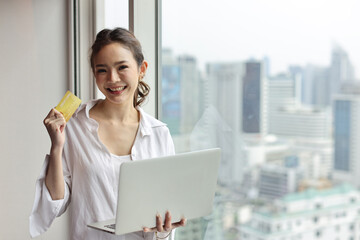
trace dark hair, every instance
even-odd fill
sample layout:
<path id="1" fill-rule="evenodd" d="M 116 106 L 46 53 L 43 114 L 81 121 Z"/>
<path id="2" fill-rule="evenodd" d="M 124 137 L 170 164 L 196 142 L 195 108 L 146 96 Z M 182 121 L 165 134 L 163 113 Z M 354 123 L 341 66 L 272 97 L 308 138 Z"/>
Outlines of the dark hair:
<path id="1" fill-rule="evenodd" d="M 140 42 L 138 41 L 133 33 L 125 29 L 121 28 L 116 28 L 112 30 L 108 29 L 104 29 L 96 35 L 96 39 L 91 48 L 91 52 L 90 59 L 91 67 L 94 72 L 94 59 L 95 57 L 103 47 L 112 43 L 116 42 L 121 44 L 127 48 L 131 51 L 136 62 L 138 67 L 140 67 L 144 61 L 144 57 L 142 52 L 142 48 Z M 140 78 L 137 89 L 134 95 L 134 107 L 141 105 L 144 101 L 146 97 L 149 93 L 150 89 L 149 85 L 147 84 Z"/>

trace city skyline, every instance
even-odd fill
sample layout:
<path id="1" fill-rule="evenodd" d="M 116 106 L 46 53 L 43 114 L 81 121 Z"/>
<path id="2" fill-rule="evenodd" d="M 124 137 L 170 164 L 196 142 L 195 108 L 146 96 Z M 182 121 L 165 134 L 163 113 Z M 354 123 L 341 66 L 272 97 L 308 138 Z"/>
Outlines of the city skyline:
<path id="1" fill-rule="evenodd" d="M 340 143 L 343 152 L 352 151 L 357 142 L 353 141 L 351 147 L 331 132 L 343 132 L 343 122 L 333 125 L 331 110 L 334 103 L 331 99 L 336 95 L 356 90 L 345 81 L 352 75 L 352 68 L 346 52 L 341 49 L 336 49 L 332 52 L 328 66 L 313 66 L 309 68 L 292 67 L 287 74 L 266 77 L 266 61 L 243 61 L 206 63 L 206 75 L 199 76 L 198 62 L 193 55 L 176 55 L 169 49 L 162 49 L 162 120 L 167 123 L 172 134 L 177 152 L 200 150 L 206 148 L 219 147 L 223 150 L 219 172 L 217 197 L 214 202 L 214 212 L 211 216 L 189 223 L 188 228 L 179 230 L 175 239 L 235 240 L 241 234 L 248 239 L 253 239 L 248 231 L 240 226 L 247 224 L 254 235 L 263 234 L 261 229 L 251 225 L 256 219 L 257 211 L 261 208 L 267 206 L 271 207 L 282 199 L 310 188 L 327 189 L 323 191 L 335 191 L 339 183 L 347 183 L 349 179 L 356 179 L 348 166 L 347 172 L 336 171 L 336 167 L 349 163 L 341 156 L 334 163 L 334 144 Z M 298 239 L 307 239 L 312 236 L 326 238 L 326 234 L 337 229 L 330 225 L 326 231 L 318 232 L 322 225 L 316 226 L 314 234 L 301 238 L 306 233 L 314 229 L 305 223 L 294 235 Z M 286 234 L 276 229 L 271 231 L 265 239 L 273 240 L 273 234 Z M 271 229 L 278 223 L 270 219 L 267 226 Z M 285 227 L 295 220 L 290 218 L 283 222 Z M 254 210 L 249 214 L 241 214 L 249 207 Z M 313 221 L 314 216 L 307 219 L 301 219 L 304 223 Z M 354 224 L 353 219 L 349 219 L 349 228 Z M 352 182 L 354 189 L 360 185 Z M 346 82 L 346 90 L 340 87 Z M 352 158 L 351 167 L 357 161 Z M 320 217 L 325 220 L 334 218 Z M 316 217 L 318 210 L 314 209 Z M 342 200 L 347 201 L 345 195 Z"/>
<path id="2" fill-rule="evenodd" d="M 201 69 L 205 62 L 230 61 L 244 61 L 250 58 L 261 59 L 265 56 L 271 57 L 272 61 L 271 69 L 273 74 L 285 71 L 288 65 L 300 65 L 304 66 L 309 63 L 321 66 L 330 64 L 331 49 L 338 44 L 348 53 L 356 71 L 356 78 L 359 79 L 360 59 L 360 33 L 354 30 L 357 22 L 360 22 L 360 17 L 358 13 L 360 9 L 360 2 L 355 0 L 337 1 L 291 1 L 277 0 L 269 2 L 264 0 L 258 0 L 244 3 L 240 1 L 225 1 L 220 4 L 215 1 L 186 1 L 178 2 L 169 0 L 163 2 L 163 15 L 162 34 L 162 43 L 164 47 L 172 48 L 175 54 L 191 54 L 198 59 Z M 182 16 L 187 11 L 186 18 Z"/>

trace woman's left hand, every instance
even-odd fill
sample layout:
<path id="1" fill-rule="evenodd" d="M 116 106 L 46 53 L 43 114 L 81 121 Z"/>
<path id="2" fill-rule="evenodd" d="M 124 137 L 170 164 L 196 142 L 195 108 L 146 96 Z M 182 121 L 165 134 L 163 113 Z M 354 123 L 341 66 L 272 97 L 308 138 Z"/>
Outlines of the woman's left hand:
<path id="1" fill-rule="evenodd" d="M 186 224 L 186 220 L 187 219 L 183 218 L 178 222 L 174 223 L 171 223 L 171 215 L 169 211 L 167 211 L 165 215 L 165 221 L 163 222 L 162 218 L 159 213 L 156 216 L 156 227 L 152 228 L 150 228 L 144 227 L 143 230 L 145 232 L 165 232 L 163 233 L 169 232 L 176 228 L 185 226 Z"/>

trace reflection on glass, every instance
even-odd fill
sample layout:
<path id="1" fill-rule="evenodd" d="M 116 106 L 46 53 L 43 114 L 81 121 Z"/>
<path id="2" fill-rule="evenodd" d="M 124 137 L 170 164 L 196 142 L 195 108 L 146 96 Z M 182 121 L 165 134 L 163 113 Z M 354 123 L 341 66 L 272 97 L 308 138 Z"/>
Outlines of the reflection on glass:
<path id="1" fill-rule="evenodd" d="M 176 240 L 206 239 L 223 240 L 238 239 L 270 240 L 285 239 L 359 239 L 360 235 L 354 229 L 359 228 L 360 193 L 357 189 L 360 185 L 360 82 L 355 70 L 359 70 L 360 49 L 355 42 L 360 40 L 360 34 L 354 31 L 356 22 L 360 22 L 359 16 L 360 4 L 356 0 L 336 1 L 271 1 L 257 0 L 249 2 L 239 1 L 181 1 L 167 0 L 162 2 L 163 47 L 162 52 L 162 120 L 167 122 L 174 139 L 177 152 L 181 152 L 214 147 L 222 147 L 222 158 L 213 212 L 211 216 L 190 221 L 187 227 L 177 230 Z"/>

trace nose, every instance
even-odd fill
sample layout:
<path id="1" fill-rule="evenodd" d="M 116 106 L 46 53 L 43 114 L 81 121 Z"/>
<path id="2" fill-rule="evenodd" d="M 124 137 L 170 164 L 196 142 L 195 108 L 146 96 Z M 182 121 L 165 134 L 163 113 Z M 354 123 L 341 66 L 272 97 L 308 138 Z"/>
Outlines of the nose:
<path id="1" fill-rule="evenodd" d="M 112 82 L 116 82 L 120 81 L 120 77 L 117 71 L 115 70 L 117 69 L 111 69 L 110 74 L 108 80 Z"/>

